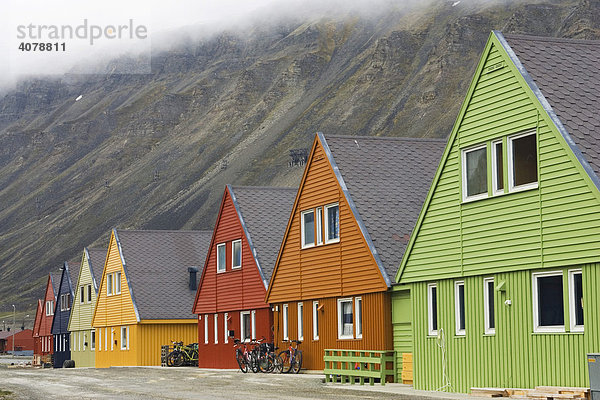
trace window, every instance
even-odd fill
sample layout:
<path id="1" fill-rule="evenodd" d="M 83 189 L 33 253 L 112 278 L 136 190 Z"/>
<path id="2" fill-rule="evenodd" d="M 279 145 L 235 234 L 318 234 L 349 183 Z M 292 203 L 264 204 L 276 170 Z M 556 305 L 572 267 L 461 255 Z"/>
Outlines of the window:
<path id="1" fill-rule="evenodd" d="M 313 321 L 313 339 L 318 341 L 319 337 L 319 318 L 318 313 L 319 309 L 319 305 L 318 301 L 313 301 L 312 313 Z"/>
<path id="2" fill-rule="evenodd" d="M 362 298 L 358 296 L 355 300 L 356 328 L 356 338 L 362 338 Z"/>
<path id="3" fill-rule="evenodd" d="M 121 350 L 124 350 L 129 349 L 129 331 L 128 327 L 124 326 L 122 327 L 121 328 Z"/>
<path id="4" fill-rule="evenodd" d="M 256 339 L 256 311 L 253 310 L 251 313 L 251 327 L 252 339 Z"/>
<path id="5" fill-rule="evenodd" d="M 217 272 L 224 272 L 226 269 L 226 245 L 227 244 L 223 243 L 217 245 Z"/>
<path id="6" fill-rule="evenodd" d="M 107 277 L 107 296 L 109 296 L 113 294 L 113 274 L 108 274 Z"/>
<path id="7" fill-rule="evenodd" d="M 85 288 L 86 287 L 82 286 L 80 288 L 80 303 L 84 303 L 85 301 Z"/>
<path id="8" fill-rule="evenodd" d="M 61 311 L 65 311 L 70 309 L 70 294 L 68 293 L 64 294 L 61 294 L 60 299 L 60 307 Z"/>
<path id="9" fill-rule="evenodd" d="M 495 291 L 494 286 L 494 278 L 486 278 L 483 280 L 484 284 L 484 332 L 487 334 L 495 334 L 495 323 L 494 300 L 494 295 Z"/>
<path id="10" fill-rule="evenodd" d="M 229 336 L 228 317 L 229 319 L 228 313 L 225 313 L 224 316 L 224 343 L 228 343 Z"/>
<path id="11" fill-rule="evenodd" d="M 49 316 L 53 315 L 54 313 L 54 307 L 53 302 L 54 301 L 50 300 L 46 302 L 46 315 Z"/>
<path id="12" fill-rule="evenodd" d="M 485 145 L 471 149 L 462 151 L 462 171 L 463 193 L 463 201 L 474 200 L 487 197 L 487 150 Z"/>
<path id="13" fill-rule="evenodd" d="M 114 328 L 111 328 L 111 337 L 110 342 L 111 344 L 110 348 L 111 346 L 111 351 L 115 350 L 114 349 L 114 346 L 115 342 L 114 337 L 115 335 Z"/>
<path id="14" fill-rule="evenodd" d="M 251 316 L 249 311 L 245 311 L 240 313 L 240 320 L 241 340 L 242 342 L 247 340 L 251 340 L 252 338 L 252 329 Z"/>
<path id="15" fill-rule="evenodd" d="M 297 315 L 298 329 L 298 340 L 304 340 L 303 333 L 303 304 L 304 303 L 300 302 L 297 305 L 298 311 Z"/>
<path id="16" fill-rule="evenodd" d="M 301 216 L 302 222 L 302 230 L 301 234 L 302 238 L 302 248 L 310 247 L 315 245 L 315 219 L 314 210 L 310 210 L 302 212 Z"/>
<path id="17" fill-rule="evenodd" d="M 87 302 L 90 303 L 92 302 L 92 286 L 93 285 L 89 284 L 87 286 Z"/>
<path id="18" fill-rule="evenodd" d="M 493 195 L 504 194 L 504 190 L 503 161 L 503 146 L 502 139 L 498 141 L 492 142 L 492 171 Z"/>
<path id="19" fill-rule="evenodd" d="M 508 155 L 509 187 L 510 191 L 515 191 L 537 187 L 537 159 L 536 136 L 535 132 L 526 133 L 514 136 L 508 138 Z"/>
<path id="20" fill-rule="evenodd" d="M 97 330 L 98 334 L 98 350 L 101 351 L 102 349 L 102 329 L 100 328 Z"/>
<path id="21" fill-rule="evenodd" d="M 92 330 L 91 333 L 90 350 L 95 350 L 96 338 L 96 334 L 95 330 Z"/>
<path id="22" fill-rule="evenodd" d="M 428 292 L 428 332 L 430 336 L 437 336 L 438 330 L 437 302 L 437 288 L 436 284 L 429 284 L 427 288 Z"/>
<path id="23" fill-rule="evenodd" d="M 288 309 L 288 304 L 283 304 L 282 308 L 283 328 L 282 326 L 283 338 L 285 340 L 289 340 L 288 323 L 288 316 L 289 318 Z"/>
<path id="24" fill-rule="evenodd" d="M 79 351 L 82 347 L 85 352 L 85 350 L 87 345 L 86 341 L 86 337 L 85 333 L 80 333 L 79 335 L 82 342 L 80 345 Z"/>
<path id="25" fill-rule="evenodd" d="M 322 207 L 317 207 L 316 210 L 316 244 L 318 245 L 322 245 L 323 243 L 323 237 L 322 230 L 323 232 L 322 215 Z"/>
<path id="26" fill-rule="evenodd" d="M 561 271 L 553 271 L 555 272 L 533 273 L 533 303 L 534 332 L 564 332 L 564 318 L 563 295 L 563 275 Z"/>
<path id="27" fill-rule="evenodd" d="M 205 314 L 204 317 L 204 343 L 207 344 L 209 343 L 208 332 L 208 314 Z"/>
<path id="28" fill-rule="evenodd" d="M 117 272 L 116 271 L 114 281 L 115 279 L 115 294 L 120 294 L 121 292 L 121 272 Z"/>
<path id="29" fill-rule="evenodd" d="M 465 308 L 464 285 L 464 281 L 460 281 L 455 283 L 455 315 L 456 335 L 464 336 L 466 334 L 465 329 Z"/>
<path id="30" fill-rule="evenodd" d="M 217 344 L 218 342 L 218 314 L 215 313 L 214 316 L 214 343 Z"/>
<path id="31" fill-rule="evenodd" d="M 584 328 L 583 299 L 582 270 L 569 270 L 569 297 L 570 319 L 570 332 L 583 332 Z"/>
<path id="32" fill-rule="evenodd" d="M 104 345 L 105 351 L 108 351 L 108 345 L 107 347 L 108 339 L 108 328 L 105 328 L 105 336 L 104 334 L 105 340 L 105 347 Z M 111 347 L 112 349 L 112 344 Z"/>
<path id="33" fill-rule="evenodd" d="M 241 268 L 242 262 L 242 249 L 241 240 L 236 240 L 232 242 L 232 269 L 239 268 Z"/>
<path id="34" fill-rule="evenodd" d="M 325 242 L 330 243 L 339 241 L 339 206 L 340 205 L 336 204 L 325 206 Z"/>
<path id="35" fill-rule="evenodd" d="M 346 298 L 344 299 L 338 299 L 337 303 L 338 319 L 338 339 L 354 339 L 353 312 L 353 303 L 351 298 Z"/>

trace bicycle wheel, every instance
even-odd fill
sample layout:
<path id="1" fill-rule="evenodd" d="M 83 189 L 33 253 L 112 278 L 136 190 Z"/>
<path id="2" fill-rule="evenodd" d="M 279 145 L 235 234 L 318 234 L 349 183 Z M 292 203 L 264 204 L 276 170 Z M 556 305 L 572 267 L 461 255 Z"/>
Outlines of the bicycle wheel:
<path id="1" fill-rule="evenodd" d="M 298 374 L 302 366 L 302 352 L 301 350 L 297 350 L 293 362 L 292 368 L 292 372 Z"/>
<path id="2" fill-rule="evenodd" d="M 277 373 L 281 373 L 282 371 L 283 362 L 282 358 L 278 355 L 274 355 L 273 369 L 272 372 Z"/>
<path id="3" fill-rule="evenodd" d="M 184 354 L 180 352 L 176 352 L 173 359 L 173 366 L 177 367 L 181 367 L 184 363 L 185 359 Z"/>
<path id="4" fill-rule="evenodd" d="M 245 358 L 243 353 L 242 352 L 238 350 L 237 352 L 236 350 L 236 360 L 240 369 L 243 373 L 247 373 L 248 371 L 248 365 Z"/>
<path id="5" fill-rule="evenodd" d="M 253 352 L 249 354 L 250 359 L 249 357 L 250 369 L 251 369 L 253 373 L 255 373 L 259 372 L 259 366 L 257 357 L 255 353 Z"/>
<path id="6" fill-rule="evenodd" d="M 173 360 L 174 352 L 170 352 L 167 356 L 166 363 L 168 367 L 173 367 Z"/>
<path id="7" fill-rule="evenodd" d="M 278 356 L 281 358 L 281 372 L 284 373 L 289 373 L 292 367 L 291 361 L 290 354 L 289 350 L 284 350 L 280 352 Z"/>
<path id="8" fill-rule="evenodd" d="M 272 357 L 268 354 L 264 354 L 259 357 L 258 362 L 259 370 L 264 373 L 267 373 L 271 371 L 273 367 Z"/>

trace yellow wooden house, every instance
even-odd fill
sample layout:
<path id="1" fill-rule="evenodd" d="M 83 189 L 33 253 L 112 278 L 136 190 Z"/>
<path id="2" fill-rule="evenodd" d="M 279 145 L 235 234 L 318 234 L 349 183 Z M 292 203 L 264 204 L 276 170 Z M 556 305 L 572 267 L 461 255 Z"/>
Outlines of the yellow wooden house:
<path id="1" fill-rule="evenodd" d="M 113 229 L 100 285 L 92 324 L 95 329 L 95 367 L 128 366 L 145 366 L 160 365 L 161 346 L 171 344 L 171 340 L 187 343 L 197 342 L 197 320 L 192 311 L 197 284 L 197 272 L 204 263 L 212 235 L 212 231 L 195 231 L 121 230 Z"/>

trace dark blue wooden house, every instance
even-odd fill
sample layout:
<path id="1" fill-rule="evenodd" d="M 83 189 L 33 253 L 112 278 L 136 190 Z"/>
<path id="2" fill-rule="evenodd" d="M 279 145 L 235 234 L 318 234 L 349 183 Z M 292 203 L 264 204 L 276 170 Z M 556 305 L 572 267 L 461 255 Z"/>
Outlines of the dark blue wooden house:
<path id="1" fill-rule="evenodd" d="M 60 281 L 56 295 L 56 301 L 53 321 L 51 330 L 54 342 L 53 365 L 54 368 L 61 368 L 66 360 L 70 360 L 71 356 L 70 350 L 71 350 L 70 332 L 68 330 L 68 324 L 72 305 L 74 297 L 74 286 L 78 281 L 79 266 L 72 262 L 71 269 L 66 261 L 61 269 L 61 276 Z"/>

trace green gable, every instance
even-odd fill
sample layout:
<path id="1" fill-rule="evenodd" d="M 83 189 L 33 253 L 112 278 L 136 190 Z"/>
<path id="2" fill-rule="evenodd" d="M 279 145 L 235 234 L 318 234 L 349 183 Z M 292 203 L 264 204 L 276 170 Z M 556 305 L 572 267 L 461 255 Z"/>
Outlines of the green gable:
<path id="1" fill-rule="evenodd" d="M 405 283 L 541 268 L 551 268 L 596 262 L 600 253 L 600 194 L 595 183 L 596 177 L 581 155 L 541 94 L 535 92 L 536 87 L 500 33 L 492 32 L 451 135 L 435 178 L 400 266 L 396 282 Z M 524 132 L 535 132 L 537 144 L 538 188 L 509 193 L 504 183 L 504 193 L 492 196 L 491 141 L 502 140 L 505 150 L 508 137 Z M 488 165 L 488 195 L 483 199 L 467 202 L 462 201 L 461 150 L 479 144 L 486 145 Z M 506 149 L 503 156 L 503 177 L 508 177 Z"/>

